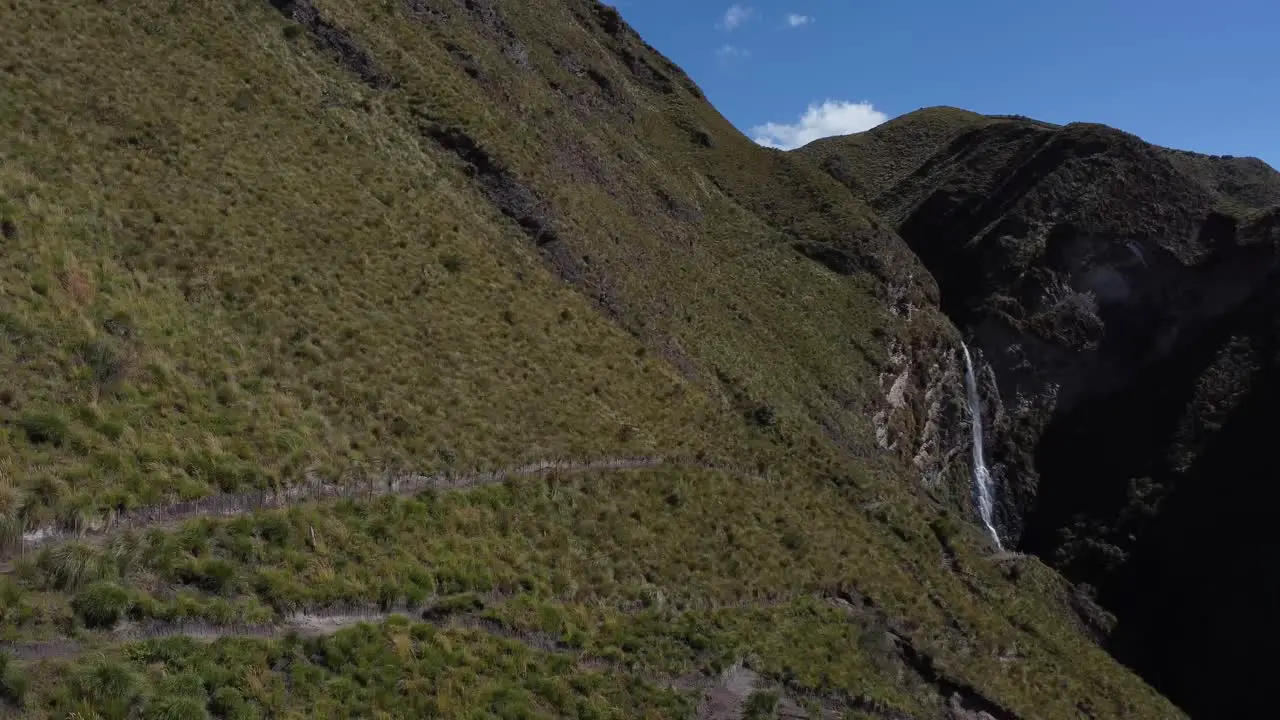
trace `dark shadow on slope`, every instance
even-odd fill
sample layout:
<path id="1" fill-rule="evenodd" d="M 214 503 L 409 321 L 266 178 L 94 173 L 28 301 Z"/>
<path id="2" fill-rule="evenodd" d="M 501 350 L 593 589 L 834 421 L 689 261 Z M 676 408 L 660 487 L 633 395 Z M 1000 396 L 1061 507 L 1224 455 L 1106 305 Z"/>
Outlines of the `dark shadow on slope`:
<path id="1" fill-rule="evenodd" d="M 272 6 L 284 16 L 300 25 L 311 38 L 318 48 L 334 57 L 343 67 L 355 74 L 369 87 L 380 91 L 395 88 L 397 83 L 391 76 L 381 69 L 348 31 L 335 25 L 324 18 L 310 0 L 269 0 Z"/>
<path id="2" fill-rule="evenodd" d="M 932 655 L 915 645 L 909 637 L 909 630 L 901 623 L 888 616 L 873 600 L 851 588 L 841 588 L 830 598 L 834 605 L 843 609 L 857 622 L 865 627 L 869 637 L 879 634 L 888 638 L 887 650 L 903 670 L 915 677 L 916 682 L 925 684 L 941 699 L 950 703 L 953 716 L 965 713 L 963 717 L 975 716 L 979 713 L 986 713 L 995 720 L 1020 720 L 1020 716 L 996 702 L 968 683 L 952 676 L 938 666 Z M 908 716 L 865 697 L 858 697 L 843 693 L 838 699 L 841 704 L 875 716 L 892 720 Z M 798 687 L 787 687 L 801 696 L 805 690 Z"/>
<path id="3" fill-rule="evenodd" d="M 1271 516 L 1280 500 L 1280 463 L 1274 455 L 1274 412 L 1280 400 L 1280 332 L 1275 321 L 1276 293 L 1268 291 L 1150 368 L 1119 393 L 1090 400 L 1050 423 L 1036 454 L 1043 489 L 1027 519 L 1024 548 L 1050 558 L 1071 577 L 1097 586 L 1101 602 L 1115 613 L 1118 622 L 1106 647 L 1195 717 L 1262 717 L 1274 703 L 1269 688 L 1272 649 L 1280 640 L 1280 623 L 1273 612 L 1280 600 L 1280 577 L 1273 564 L 1280 551 Z"/>
<path id="4" fill-rule="evenodd" d="M 1150 533 L 1134 551 L 1129 571 L 1122 575 L 1117 595 L 1128 603 L 1114 636 L 1113 648 L 1118 657 L 1144 670 L 1152 684 L 1198 717 L 1264 717 L 1273 711 L 1274 648 L 1280 643 L 1280 622 L 1274 611 L 1280 604 L 1280 577 L 1274 562 L 1280 555 L 1280 539 L 1274 527 L 1275 508 L 1280 504 L 1280 463 L 1275 454 L 1275 409 L 1280 401 L 1280 368 L 1275 363 L 1277 345 L 1273 339 L 1257 350 L 1273 364 L 1254 375 L 1246 402 L 1235 410 L 1200 451 L 1197 460 L 1166 499 Z"/>
<path id="5" fill-rule="evenodd" d="M 453 154 L 464 162 L 469 174 L 487 198 L 502 214 L 514 221 L 539 248 L 559 240 L 547 210 L 547 206 L 528 185 L 522 182 L 473 138 L 459 128 L 443 126 L 427 120 L 420 127 L 421 133 L 440 148 Z"/>

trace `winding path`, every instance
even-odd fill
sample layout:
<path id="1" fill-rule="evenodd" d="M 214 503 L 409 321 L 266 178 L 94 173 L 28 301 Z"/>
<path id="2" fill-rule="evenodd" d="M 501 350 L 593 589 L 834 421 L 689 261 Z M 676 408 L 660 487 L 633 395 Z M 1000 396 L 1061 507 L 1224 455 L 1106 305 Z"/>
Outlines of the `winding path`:
<path id="1" fill-rule="evenodd" d="M 313 476 L 305 482 L 276 491 L 268 490 L 213 495 L 193 500 L 141 507 L 98 519 L 89 527 L 72 528 L 61 524 L 47 524 L 25 531 L 16 546 L 0 550 L 0 560 L 11 560 L 16 556 L 44 547 L 70 541 L 99 541 L 129 530 L 141 530 L 202 517 L 233 517 L 267 509 L 280 509 L 322 500 L 344 498 L 366 500 L 393 495 L 411 495 L 426 491 L 456 491 L 499 483 L 512 478 L 558 473 L 575 473 L 669 467 L 719 471 L 760 477 L 742 470 L 680 459 L 652 456 L 585 460 L 545 460 L 517 467 L 469 473 L 406 474 L 385 476 L 352 483 L 337 483 L 325 481 Z"/>
<path id="2" fill-rule="evenodd" d="M 634 671 L 613 661 L 584 654 L 546 633 L 515 630 L 497 621 L 465 613 L 454 613 L 441 618 L 421 617 L 402 608 L 388 611 L 340 610 L 295 613 L 277 622 L 257 624 L 219 625 L 202 622 L 182 623 L 126 624 L 95 637 L 96 643 L 66 639 L 0 645 L 16 661 L 25 663 L 71 659 L 94 649 L 114 644 L 166 638 L 185 637 L 209 641 L 227 637 L 248 638 L 275 638 L 292 632 L 311 637 L 331 635 L 343 629 L 365 623 L 381 623 L 397 615 L 408 616 L 415 622 L 425 622 L 440 628 L 478 631 L 493 637 L 516 641 L 534 650 L 573 656 L 581 670 L 632 674 L 651 684 L 682 693 L 698 693 L 697 720 L 743 720 L 748 699 L 755 690 L 768 686 L 778 690 L 776 685 L 742 664 L 737 664 L 717 675 L 695 672 L 678 675 Z M 842 716 L 837 712 L 825 710 L 819 718 L 811 718 L 796 702 L 779 692 L 778 716 L 793 719 L 825 720 Z"/>

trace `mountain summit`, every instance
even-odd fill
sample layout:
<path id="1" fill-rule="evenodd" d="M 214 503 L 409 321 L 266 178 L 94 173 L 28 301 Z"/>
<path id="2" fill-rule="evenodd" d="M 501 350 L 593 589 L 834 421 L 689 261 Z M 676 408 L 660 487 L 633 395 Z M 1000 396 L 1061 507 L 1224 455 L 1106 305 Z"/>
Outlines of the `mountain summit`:
<path id="1" fill-rule="evenodd" d="M 1275 338 L 1269 265 L 1277 238 L 1276 176 L 1259 163 L 1165 151 L 1111 129 L 933 109 L 788 153 L 757 146 L 721 117 L 687 76 L 596 0 L 234 0 L 71 3 L 14 1 L 0 12 L 0 707 L 26 717 L 426 717 L 1173 718 L 1200 711 L 1255 710 L 1253 649 L 1222 658 L 1250 636 L 1178 616 L 1255 619 L 1272 578 L 1244 490 L 1258 485 Z M 975 449 L 992 461 L 1000 550 L 973 503 Z"/>

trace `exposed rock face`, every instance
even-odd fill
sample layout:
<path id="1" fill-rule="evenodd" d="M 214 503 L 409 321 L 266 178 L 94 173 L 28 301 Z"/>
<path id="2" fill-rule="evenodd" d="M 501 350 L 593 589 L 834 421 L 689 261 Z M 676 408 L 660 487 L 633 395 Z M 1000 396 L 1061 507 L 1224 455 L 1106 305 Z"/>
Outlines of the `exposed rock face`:
<path id="1" fill-rule="evenodd" d="M 963 380 L 963 366 L 957 359 L 955 350 L 943 344 L 944 339 L 938 337 L 933 344 L 909 347 L 897 339 L 890 340 L 888 364 L 878 377 L 884 403 L 873 417 L 877 443 L 881 450 L 899 454 L 915 468 L 924 487 L 934 492 L 951 490 L 964 485 L 964 479 L 951 476 L 968 466 L 964 454 L 968 450 L 964 400 L 955 390 Z"/>
<path id="2" fill-rule="evenodd" d="M 936 277 L 943 310 L 983 353 L 994 371 L 992 458 L 1003 478 L 1001 520 L 1010 537 L 1098 591 L 1100 600 L 1120 619 L 1109 641 L 1116 652 L 1187 709 L 1204 716 L 1257 716 L 1264 706 L 1265 647 L 1280 636 L 1280 626 L 1270 609 L 1280 597 L 1280 573 L 1271 561 L 1280 546 L 1263 519 L 1280 465 L 1266 447 L 1266 432 L 1277 398 L 1280 237 L 1280 175 L 1256 160 L 1206 157 L 1154 147 L 1131 135 L 1097 125 L 1052 126 L 1023 119 L 991 118 L 942 109 L 920 111 L 859 137 L 818 142 L 803 150 L 892 221 Z M 895 148 L 911 139 L 911 152 Z"/>
<path id="3" fill-rule="evenodd" d="M 973 494 L 971 417 L 964 392 L 965 366 L 954 330 L 930 327 L 930 332 L 919 333 L 919 339 L 909 344 L 895 338 L 890 340 L 888 362 L 879 375 L 879 388 L 882 395 L 881 405 L 873 417 L 877 445 L 880 450 L 899 458 L 903 466 L 913 469 L 915 478 L 927 493 L 943 504 L 969 515 L 975 526 L 981 526 Z M 1003 407 L 998 398 L 994 374 L 979 355 L 974 360 L 985 428 L 1004 422 Z M 992 480 L 998 485 L 1004 480 L 998 473 Z"/>

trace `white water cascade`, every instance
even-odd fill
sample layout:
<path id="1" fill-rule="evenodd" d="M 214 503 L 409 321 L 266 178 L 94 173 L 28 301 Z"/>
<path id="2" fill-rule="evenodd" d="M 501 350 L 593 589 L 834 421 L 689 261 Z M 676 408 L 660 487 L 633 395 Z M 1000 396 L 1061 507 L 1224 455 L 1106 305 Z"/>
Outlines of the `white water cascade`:
<path id="1" fill-rule="evenodd" d="M 981 402 L 977 387 L 976 377 L 971 357 L 966 345 L 962 341 L 962 347 L 966 368 L 965 381 L 968 409 L 971 416 L 973 465 L 974 479 L 974 493 L 981 520 L 993 539 L 998 549 L 1004 550 L 998 532 L 993 523 L 994 505 L 994 493 L 990 473 L 984 460 Z"/>

